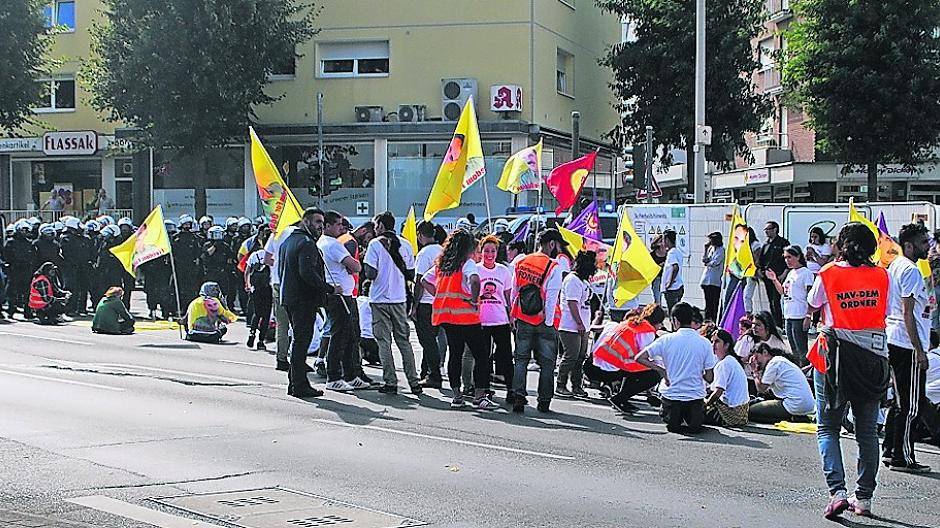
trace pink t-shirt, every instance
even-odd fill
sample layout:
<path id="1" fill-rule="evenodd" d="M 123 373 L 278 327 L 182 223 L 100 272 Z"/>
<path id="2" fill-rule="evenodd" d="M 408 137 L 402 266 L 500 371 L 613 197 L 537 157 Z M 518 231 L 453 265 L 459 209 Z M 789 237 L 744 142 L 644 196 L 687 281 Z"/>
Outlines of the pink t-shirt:
<path id="1" fill-rule="evenodd" d="M 496 263 L 494 268 L 488 268 L 481 263 L 478 267 L 481 288 L 479 293 L 481 326 L 495 326 L 509 324 L 509 319 L 505 297 L 505 292 L 511 288 L 512 277 L 508 267 L 502 264 Z"/>

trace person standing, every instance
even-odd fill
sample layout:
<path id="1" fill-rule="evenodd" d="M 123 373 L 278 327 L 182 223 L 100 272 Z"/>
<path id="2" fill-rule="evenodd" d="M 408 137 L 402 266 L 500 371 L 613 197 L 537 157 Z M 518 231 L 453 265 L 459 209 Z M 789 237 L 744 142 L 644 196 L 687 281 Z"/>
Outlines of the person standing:
<path id="1" fill-rule="evenodd" d="M 244 286 L 251 296 L 251 303 L 253 307 L 252 316 L 248 319 L 249 336 L 246 344 L 249 349 L 255 346 L 257 351 L 267 351 L 265 343 L 270 324 L 270 319 L 273 302 L 273 292 L 270 281 L 271 270 L 264 260 L 266 252 L 262 249 L 256 249 L 247 257 L 244 275 Z M 267 226 L 263 225 L 256 236 L 254 247 L 263 247 L 271 235 Z M 257 337 L 257 344 L 254 343 Z"/>
<path id="2" fill-rule="evenodd" d="M 108 195 L 105 189 L 101 188 L 98 192 L 95 200 L 93 203 L 93 207 L 97 212 L 98 215 L 102 215 L 107 214 L 108 211 L 114 209 L 114 201 Z"/>
<path id="3" fill-rule="evenodd" d="M 503 245 L 497 236 L 490 235 L 480 241 L 479 248 L 482 260 L 478 268 L 481 286 L 480 305 L 480 315 L 482 330 L 486 338 L 487 344 L 486 350 L 492 354 L 496 375 L 503 378 L 508 394 L 512 388 L 513 367 L 511 329 L 509 316 L 510 296 L 512 278 L 509 268 L 505 265 L 497 262 L 500 247 Z"/>
<path id="4" fill-rule="evenodd" d="M 650 254 L 656 264 L 661 268 L 657 276 L 652 282 L 650 287 L 652 292 L 654 304 L 661 304 L 662 294 L 662 289 L 663 267 L 665 263 L 668 252 L 668 248 L 664 244 L 662 235 L 657 235 L 652 241 L 650 247 Z"/>
<path id="5" fill-rule="evenodd" d="M 179 219 L 179 231 L 171 237 L 171 245 L 175 262 L 179 272 L 177 276 L 180 296 L 182 300 L 195 298 L 202 280 L 202 275 L 200 271 L 202 267 L 200 262 L 201 250 L 201 241 L 199 235 L 194 232 L 194 219 L 189 215 L 182 215 Z"/>
<path id="6" fill-rule="evenodd" d="M 662 404 L 661 415 L 669 432 L 678 433 L 686 430 L 692 434 L 700 433 L 704 419 L 705 383 L 711 383 L 714 379 L 713 369 L 717 362 L 712 350 L 712 344 L 692 328 L 694 313 L 692 306 L 683 302 L 678 302 L 671 310 L 674 332 L 655 340 L 636 357 L 636 362 L 659 373 L 663 380 L 660 389 Z"/>
<path id="7" fill-rule="evenodd" d="M 718 232 L 709 233 L 702 260 L 704 269 L 700 284 L 705 298 L 705 319 L 713 322 L 717 321 L 721 289 L 722 275 L 725 257 L 722 234 Z"/>
<path id="8" fill-rule="evenodd" d="M 787 266 L 783 256 L 784 248 L 790 245 L 789 241 L 779 235 L 779 224 L 774 221 L 769 221 L 765 224 L 764 231 L 767 238 L 762 246 L 758 262 L 757 273 L 762 279 L 768 296 L 769 308 L 776 326 L 782 327 L 784 322 L 781 304 L 781 295 L 767 275 L 768 270 L 773 271 L 779 279 L 786 279 Z"/>
<path id="9" fill-rule="evenodd" d="M 432 324 L 432 304 L 435 297 L 424 289 L 422 277 L 431 271 L 443 250 L 442 246 L 435 241 L 435 226 L 432 222 L 422 221 L 417 226 L 417 242 L 421 248 L 416 257 L 415 272 L 416 276 L 414 285 L 412 310 L 410 316 L 414 322 L 418 340 L 422 348 L 421 377 L 422 387 L 440 389 L 442 385 L 441 360 L 437 337 L 440 332 L 440 328 Z"/>
<path id="10" fill-rule="evenodd" d="M 814 226 L 809 233 L 809 241 L 806 248 L 806 255 L 807 267 L 814 275 L 818 273 L 823 266 L 829 263 L 832 259 L 832 248 L 824 232 L 820 226 Z"/>
<path id="11" fill-rule="evenodd" d="M 931 467 L 918 463 L 915 458 L 914 441 L 911 432 L 926 390 L 926 374 L 930 363 L 926 354 L 929 344 L 932 306 L 929 285 L 916 264 L 918 260 L 926 258 L 929 250 L 929 239 L 927 229 L 920 224 L 907 224 L 900 229 L 899 238 L 902 254 L 896 257 L 887 268 L 892 281 L 889 293 L 887 321 L 888 356 L 893 375 L 895 400 L 888 413 L 882 450 L 882 459 L 891 470 L 915 473 L 927 473 Z"/>
<path id="12" fill-rule="evenodd" d="M 264 263 L 270 267 L 270 280 L 272 291 L 272 298 L 276 324 L 276 369 L 280 371 L 289 371 L 289 358 L 291 342 L 290 331 L 290 319 L 286 310 L 281 301 L 281 283 L 279 271 L 279 255 L 282 242 L 288 238 L 297 227 L 288 225 L 279 235 L 273 231 L 264 248 L 265 252 Z"/>
<path id="13" fill-rule="evenodd" d="M 324 224 L 324 212 L 318 208 L 310 207 L 305 210 L 297 228 L 284 240 L 279 249 L 278 266 L 281 280 L 280 298 L 288 315 L 293 335 L 290 353 L 290 367 L 288 371 L 288 394 L 298 398 L 321 397 L 323 392 L 311 386 L 306 373 L 306 355 L 312 339 L 317 312 L 326 304 L 328 295 L 343 292 L 341 287 L 331 285 L 326 281 L 323 261 L 316 243 L 322 232 Z"/>
<path id="14" fill-rule="evenodd" d="M 554 370 L 557 358 L 558 334 L 553 324 L 554 316 L 546 318 L 546 314 L 555 314 L 562 282 L 562 273 L 554 260 L 568 244 L 557 229 L 550 228 L 542 231 L 539 237 L 539 251 L 527 255 L 516 263 L 513 285 L 511 317 L 516 325 L 516 348 L 514 352 L 514 368 L 511 400 L 513 412 L 524 413 L 527 393 L 526 384 L 527 366 L 533 354 L 539 366 L 538 397 L 537 409 L 541 412 L 549 412 L 554 386 Z"/>
<path id="15" fill-rule="evenodd" d="M 818 447 L 830 496 L 824 515 L 828 519 L 835 519 L 850 507 L 856 514 L 871 515 L 871 501 L 875 490 L 878 467 L 878 437 L 876 429 L 880 403 L 890 383 L 890 374 L 885 329 L 891 278 L 886 270 L 875 266 L 871 260 L 877 248 L 876 238 L 869 228 L 859 222 L 850 222 L 840 230 L 836 243 L 841 259 L 822 268 L 808 296 L 811 309 L 823 311 L 823 349 L 811 354 L 815 370 L 814 374 Z M 858 445 L 858 479 L 854 497 L 848 498 L 840 441 L 843 421 L 850 404 L 855 422 L 855 438 Z"/>
<path id="16" fill-rule="evenodd" d="M 671 313 L 672 307 L 682 300 L 684 293 L 684 286 L 681 268 L 683 255 L 676 247 L 677 233 L 672 230 L 666 230 L 663 235 L 663 246 L 667 249 L 667 253 L 662 276 L 662 289 L 667 307 L 667 312 Z"/>
<path id="17" fill-rule="evenodd" d="M 783 255 L 788 271 L 782 283 L 772 269 L 766 270 L 766 277 L 774 286 L 777 292 L 782 295 L 782 311 L 785 322 L 785 330 L 794 362 L 801 366 L 805 366 L 808 347 L 808 331 L 811 325 L 812 317 L 809 313 L 807 295 L 814 283 L 815 275 L 808 269 L 806 260 L 799 246 L 790 245 L 785 248 Z"/>
<path id="18" fill-rule="evenodd" d="M 560 298 L 561 314 L 559 325 L 559 337 L 564 349 L 563 357 L 558 370 L 558 376 L 555 391 L 556 396 L 587 398 L 587 394 L 582 387 L 583 377 L 583 364 L 587 356 L 588 338 L 588 331 L 591 322 L 590 313 L 590 299 L 592 294 L 589 281 L 597 269 L 595 251 L 580 251 L 575 258 L 575 269 L 563 279 Z M 571 390 L 567 388 L 570 376 Z"/>
<path id="19" fill-rule="evenodd" d="M 14 224 L 14 233 L 3 248 L 3 261 L 7 267 L 7 293 L 6 298 L 8 303 L 7 312 L 11 320 L 17 309 L 23 310 L 24 318 L 29 319 L 32 315 L 28 303 L 30 284 L 33 273 L 38 266 L 35 246 L 28 239 L 30 225 L 21 219 Z"/>
<path id="20" fill-rule="evenodd" d="M 358 309 L 353 293 L 355 286 L 354 275 L 361 271 L 361 265 L 337 238 L 347 232 L 343 216 L 335 211 L 327 211 L 324 217 L 324 225 L 323 234 L 316 243 L 321 252 L 325 265 L 327 282 L 342 290 L 337 294 L 327 296 L 326 311 L 331 330 L 331 336 L 326 354 L 327 389 L 343 392 L 351 390 L 369 388 L 371 384 L 360 378 L 362 374 L 361 358 L 359 354 L 359 339 L 360 331 Z"/>
<path id="21" fill-rule="evenodd" d="M 364 261 L 366 277 L 371 280 L 370 298 L 373 320 L 373 333 L 378 345 L 383 369 L 384 384 L 378 391 L 384 394 L 398 394 L 397 375 L 391 347 L 394 340 L 400 352 L 407 381 L 413 394 L 423 393 L 415 366 L 414 354 L 410 342 L 410 327 L 407 320 L 406 301 L 406 282 L 414 280 L 415 262 L 412 247 L 394 232 L 395 219 L 391 212 L 387 211 L 376 216 L 373 221 L 377 236 L 369 242 Z"/>

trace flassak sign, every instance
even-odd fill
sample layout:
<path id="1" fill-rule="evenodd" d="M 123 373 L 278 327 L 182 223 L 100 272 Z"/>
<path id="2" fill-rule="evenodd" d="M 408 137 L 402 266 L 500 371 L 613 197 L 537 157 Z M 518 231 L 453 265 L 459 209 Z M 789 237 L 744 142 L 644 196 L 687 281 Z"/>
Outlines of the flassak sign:
<path id="1" fill-rule="evenodd" d="M 43 135 L 43 151 L 46 155 L 52 156 L 94 155 L 98 150 L 98 137 L 96 132 L 92 131 L 70 131 L 68 132 L 49 132 Z"/>

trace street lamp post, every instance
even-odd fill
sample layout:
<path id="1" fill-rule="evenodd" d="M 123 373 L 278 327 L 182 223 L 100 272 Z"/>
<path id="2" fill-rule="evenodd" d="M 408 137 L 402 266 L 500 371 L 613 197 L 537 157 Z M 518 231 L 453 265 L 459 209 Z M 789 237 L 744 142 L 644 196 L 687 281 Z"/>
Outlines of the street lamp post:
<path id="1" fill-rule="evenodd" d="M 694 142 L 693 146 L 694 156 L 694 170 L 693 185 L 694 203 L 703 203 L 705 199 L 705 169 L 706 165 L 705 154 L 706 135 L 705 116 L 705 0 L 696 0 L 696 44 L 695 67 L 695 101 L 694 105 L 695 119 Z"/>

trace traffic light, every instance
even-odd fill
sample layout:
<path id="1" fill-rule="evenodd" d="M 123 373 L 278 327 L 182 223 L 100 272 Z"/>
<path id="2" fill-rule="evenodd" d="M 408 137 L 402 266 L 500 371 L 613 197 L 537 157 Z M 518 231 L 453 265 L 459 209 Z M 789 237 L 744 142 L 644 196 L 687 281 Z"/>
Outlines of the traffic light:
<path id="1" fill-rule="evenodd" d="M 625 168 L 633 172 L 632 182 L 635 189 L 646 189 L 645 172 L 645 146 L 641 143 L 626 146 L 623 153 L 630 158 L 625 161 Z"/>

